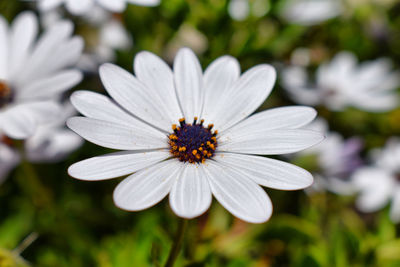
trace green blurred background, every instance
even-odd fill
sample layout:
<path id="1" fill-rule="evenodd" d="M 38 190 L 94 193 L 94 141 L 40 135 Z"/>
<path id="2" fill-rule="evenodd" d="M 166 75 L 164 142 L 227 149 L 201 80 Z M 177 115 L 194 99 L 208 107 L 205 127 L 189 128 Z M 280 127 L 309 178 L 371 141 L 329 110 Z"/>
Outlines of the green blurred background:
<path id="1" fill-rule="evenodd" d="M 54 165 L 22 163 L 0 187 L 0 267 L 22 266 L 27 263 L 12 251 L 20 246 L 23 239 L 33 233 L 38 233 L 38 238 L 19 255 L 34 266 L 85 266 L 160 266 L 165 262 L 176 230 L 178 219 L 171 211 L 166 200 L 151 209 L 135 213 L 124 212 L 115 207 L 112 200 L 112 191 L 121 179 L 98 182 L 77 181 L 68 176 L 66 169 L 75 161 L 109 152 L 87 142 L 81 149 L 73 153 L 66 161 Z M 391 58 L 399 69 L 400 55 L 400 5 L 398 1 L 348 0 L 344 2 L 346 9 L 340 17 L 309 27 L 285 23 L 278 15 L 283 2 L 264 0 L 267 13 L 262 17 L 250 16 L 242 21 L 233 21 L 227 11 L 229 0 L 164 0 L 159 7 L 151 8 L 130 5 L 121 18 L 134 39 L 133 50 L 118 52 L 117 64 L 131 71 L 134 54 L 143 50 L 149 50 L 170 61 L 179 45 L 189 45 L 181 38 L 189 31 L 196 36 L 193 41 L 203 67 L 219 56 L 229 54 L 239 59 L 243 71 L 259 63 L 271 63 L 279 69 L 289 61 L 291 53 L 298 47 L 309 47 L 313 53 L 311 66 L 316 67 L 339 51 L 347 50 L 356 54 L 361 61 L 382 57 Z M 302 191 L 288 192 L 266 189 L 274 204 L 274 214 L 269 222 L 258 225 L 248 224 L 236 219 L 214 201 L 209 212 L 191 222 L 176 266 L 400 266 L 400 248 L 399 227 L 390 222 L 387 209 L 375 214 L 361 214 L 353 207 L 354 197 L 340 197 L 330 193 L 306 194 Z M 382 114 L 373 114 L 351 109 L 336 114 L 320 107 L 319 114 L 328 120 L 331 129 L 340 132 L 346 137 L 361 136 L 365 143 L 365 151 L 384 144 L 387 137 L 400 134 L 400 109 Z M 15 0 L 0 0 L 0 13 L 10 21 L 22 10 L 33 9 L 33 5 Z M 259 109 L 292 104 L 277 82 L 272 97 Z M 88 75 L 76 88 L 104 92 L 97 75 Z M 81 34 L 90 44 L 90 29 L 80 20 L 75 18 L 77 34 Z M 296 162 L 311 171 L 315 168 L 312 159 Z M 377 22 L 383 29 L 376 35 L 372 28 Z"/>

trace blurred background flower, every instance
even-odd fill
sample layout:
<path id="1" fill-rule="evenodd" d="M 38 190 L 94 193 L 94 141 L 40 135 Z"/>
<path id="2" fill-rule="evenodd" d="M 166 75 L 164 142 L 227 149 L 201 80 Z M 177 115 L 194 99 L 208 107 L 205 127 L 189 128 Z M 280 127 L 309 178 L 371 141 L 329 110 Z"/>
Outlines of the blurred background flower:
<path id="1" fill-rule="evenodd" d="M 73 91 L 80 89 L 105 94 L 96 67 L 106 61 L 111 61 L 132 73 L 132 58 L 141 51 L 148 50 L 166 60 L 170 66 L 178 50 L 183 46 L 189 47 L 196 53 L 203 68 L 222 55 L 228 54 L 238 59 L 243 72 L 255 65 L 271 61 L 278 72 L 277 85 L 267 101 L 260 106 L 257 112 L 280 106 L 303 104 L 314 106 L 326 132 L 326 143 L 285 159 L 312 172 L 319 182 L 309 191 L 286 192 L 264 189 L 274 203 L 274 214 L 268 222 L 260 225 L 252 225 L 233 217 L 215 201 L 207 213 L 189 222 L 182 252 L 178 255 L 177 266 L 400 266 L 400 241 L 399 236 L 396 152 L 400 130 L 399 84 L 400 54 L 400 3 L 396 0 L 275 0 L 164 0 L 151 7 L 120 0 L 119 12 L 115 12 L 100 1 L 76 1 L 75 10 L 71 11 L 66 1 L 54 1 L 51 9 L 45 12 L 38 8 L 44 1 L 0 0 L 1 24 L 0 63 L 10 74 L 12 58 L 23 58 L 24 53 L 6 53 L 4 47 L 9 45 L 16 51 L 29 43 L 35 48 L 52 28 L 60 23 L 70 25 L 67 40 L 78 39 L 72 35 L 78 35 L 85 41 L 84 56 L 76 55 L 74 62 L 65 69 L 80 69 L 86 75 L 81 84 L 68 80 Z M 3 130 L 5 123 L 0 120 L 0 172 L 2 183 L 0 187 L 0 262 L 14 262 L 22 257 L 35 266 L 159 266 L 165 263 L 178 225 L 167 201 L 139 213 L 124 212 L 113 206 L 112 191 L 121 179 L 91 183 L 71 179 L 65 171 L 71 164 L 95 155 L 108 154 L 110 150 L 86 143 L 76 150 L 82 141 L 75 136 L 63 137 L 67 130 L 61 123 L 65 119 L 44 111 L 43 119 L 60 118 L 52 123 L 38 125 L 36 134 L 24 140 L 10 139 Z M 9 90 L 20 90 L 15 84 L 23 83 L 29 66 L 33 70 L 23 86 L 32 86 L 47 67 L 60 64 L 70 52 L 65 52 L 60 37 L 57 43 L 61 52 L 44 57 L 32 68 L 26 59 L 15 69 L 13 77 L 3 75 L 0 114 L 12 98 Z M 39 238 L 21 253 L 11 253 L 31 232 L 38 232 Z M 60 90 L 56 103 L 61 113 L 71 90 Z M 23 40 L 32 40 L 10 45 L 17 28 L 23 33 Z M 30 28 L 38 15 L 37 36 L 25 34 Z M 31 162 L 40 152 L 46 155 L 46 161 Z M 48 164 L 47 159 L 57 159 L 60 154 L 60 162 Z M 21 20 L 26 11 L 33 11 L 28 19 Z M 33 97 L 47 90 L 34 90 Z M 28 159 L 28 145 L 34 155 Z M 65 83 L 56 81 L 57 88 Z M 56 37 L 65 30 L 57 30 Z"/>

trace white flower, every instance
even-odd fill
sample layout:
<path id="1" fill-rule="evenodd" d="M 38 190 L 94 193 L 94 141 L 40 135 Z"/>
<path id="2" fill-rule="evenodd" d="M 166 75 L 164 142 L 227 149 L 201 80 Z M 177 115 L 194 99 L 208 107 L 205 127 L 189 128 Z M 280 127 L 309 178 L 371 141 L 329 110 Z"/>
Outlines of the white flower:
<path id="1" fill-rule="evenodd" d="M 10 171 L 19 163 L 20 159 L 20 157 L 17 151 L 7 144 L 6 140 L 0 140 L 0 184 L 4 181 Z M 0 133 L 0 138 L 4 138 L 6 137 L 1 137 Z"/>
<path id="2" fill-rule="evenodd" d="M 342 12 L 342 8 L 340 0 L 287 0 L 285 3 L 281 12 L 281 16 L 290 23 L 303 25 L 308 26 L 320 23 L 326 20 L 333 18 L 337 16 Z"/>
<path id="3" fill-rule="evenodd" d="M 48 163 L 59 162 L 82 145 L 83 141 L 81 137 L 76 134 L 65 127 L 66 119 L 76 114 L 75 110 L 69 102 L 64 104 L 62 113 L 55 121 L 39 126 L 34 135 L 25 141 L 25 151 L 27 159 L 31 162 L 37 162 Z"/>
<path id="4" fill-rule="evenodd" d="M 34 134 L 36 128 L 39 124 L 56 118 L 60 109 L 58 101 L 61 94 L 81 81 L 82 76 L 80 71 L 69 68 L 77 62 L 81 54 L 83 43 L 80 37 L 71 37 L 73 29 L 72 23 L 64 21 L 55 24 L 43 33 L 37 41 L 38 22 L 34 14 L 30 12 L 24 12 L 18 16 L 9 28 L 4 18 L 0 16 L 0 132 L 14 139 L 24 139 Z"/>
<path id="5" fill-rule="evenodd" d="M 102 180 L 132 174 L 119 184 L 114 192 L 114 201 L 119 208 L 132 211 L 143 210 L 156 204 L 168 194 L 171 208 L 180 217 L 191 218 L 201 215 L 209 208 L 213 195 L 231 213 L 243 220 L 255 223 L 265 222 L 272 214 L 272 204 L 266 193 L 259 185 L 286 190 L 300 189 L 309 186 L 314 181 L 310 173 L 294 165 L 255 155 L 274 155 L 299 151 L 320 142 L 323 138 L 320 133 L 299 128 L 313 120 L 316 114 L 314 109 L 307 107 L 290 107 L 271 109 L 249 117 L 264 101 L 273 88 L 276 76 L 274 68 L 266 64 L 257 66 L 240 75 L 240 68 L 237 60 L 227 55 L 217 59 L 203 73 L 198 60 L 190 49 L 184 47 L 176 55 L 173 72 L 166 63 L 152 53 L 142 52 L 136 56 L 134 64 L 135 76 L 113 64 L 104 64 L 100 69 L 100 76 L 107 91 L 113 99 L 87 91 L 78 91 L 71 96 L 72 104 L 87 117 L 75 117 L 68 120 L 66 125 L 87 140 L 101 146 L 124 151 L 88 159 L 72 165 L 68 171 L 71 176 L 85 180 Z"/>
<path id="6" fill-rule="evenodd" d="M 331 62 L 321 65 L 317 71 L 315 84 L 309 82 L 307 72 L 305 68 L 296 66 L 289 67 L 283 71 L 282 78 L 283 85 L 290 95 L 293 101 L 303 104 L 316 106 L 319 105 L 324 105 L 331 110 L 338 111 L 342 110 L 349 106 L 361 109 L 366 111 L 377 112 L 388 111 L 398 106 L 399 102 L 398 96 L 395 90 L 400 86 L 400 77 L 398 71 L 392 71 L 392 66 L 388 59 L 379 59 L 367 62 L 357 65 L 357 60 L 355 56 L 348 52 L 341 52 L 333 58 Z"/>
<path id="7" fill-rule="evenodd" d="M 361 168 L 354 175 L 352 179 L 355 187 L 357 188 L 360 194 L 356 201 L 356 204 L 359 209 L 364 212 L 374 212 L 381 209 L 391 201 L 390 214 L 391 220 L 396 223 L 400 222 L 400 140 L 397 138 L 393 138 L 388 140 L 387 144 L 383 149 L 374 151 L 373 155 L 374 163 L 373 165 Z"/>
<path id="8" fill-rule="evenodd" d="M 65 6 L 70 13 L 76 15 L 82 15 L 86 13 L 90 13 L 96 6 L 100 6 L 103 8 L 112 12 L 123 12 L 125 9 L 127 4 L 133 4 L 145 6 L 155 6 L 160 4 L 160 0 L 32 0 L 34 1 L 38 1 L 40 11 L 48 11 L 53 9 L 65 3 Z"/>
<path id="9" fill-rule="evenodd" d="M 362 165 L 362 161 L 359 155 L 359 153 L 362 147 L 362 143 L 360 139 L 356 137 L 350 138 L 346 140 L 338 133 L 336 132 L 329 131 L 327 122 L 323 118 L 319 118 L 312 123 L 304 128 L 325 133 L 325 141 L 313 147 L 297 153 L 300 156 L 315 155 L 317 158 L 318 170 L 314 173 L 315 181 L 309 192 L 328 190 L 335 193 L 343 195 L 349 195 L 354 194 L 355 190 L 351 182 L 350 177 L 355 170 Z"/>

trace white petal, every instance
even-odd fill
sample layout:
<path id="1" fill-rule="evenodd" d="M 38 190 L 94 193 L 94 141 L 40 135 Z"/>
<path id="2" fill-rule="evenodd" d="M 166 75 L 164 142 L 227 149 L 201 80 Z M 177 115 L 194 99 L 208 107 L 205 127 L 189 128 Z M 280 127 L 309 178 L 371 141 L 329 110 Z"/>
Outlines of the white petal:
<path id="1" fill-rule="evenodd" d="M 163 116 L 162 118 L 163 128 L 170 130 L 172 124 L 177 123 L 179 119 L 183 117 L 183 115 L 180 109 L 175 90 L 172 71 L 166 63 L 154 54 L 147 52 L 141 52 L 135 57 L 134 66 L 135 73 L 137 77 L 142 83 L 146 85 L 150 93 L 154 97 L 154 101 L 158 101 L 159 108 L 163 109 Z"/>
<path id="2" fill-rule="evenodd" d="M 143 210 L 156 204 L 164 198 L 168 193 L 179 175 L 180 168 L 182 167 L 182 163 L 176 160 L 168 160 L 146 168 L 124 179 L 117 187 L 114 192 L 114 202 L 119 208 L 131 211 Z"/>
<path id="3" fill-rule="evenodd" d="M 87 117 L 100 120 L 108 121 L 114 123 L 125 125 L 130 127 L 140 128 L 148 132 L 159 131 L 154 128 L 140 121 L 120 108 L 116 103 L 109 98 L 103 95 L 96 93 L 82 90 L 73 93 L 71 97 L 71 101 L 76 108 L 80 112 Z"/>
<path id="4" fill-rule="evenodd" d="M 271 130 L 282 129 L 296 129 L 304 126 L 310 123 L 316 117 L 317 113 L 313 108 L 302 106 L 293 106 L 291 107 L 284 107 L 271 109 L 261 112 L 257 113 L 242 121 L 226 131 L 223 132 L 222 135 L 230 132 L 235 136 L 239 135 L 244 135 L 249 132 L 254 133 L 265 133 Z"/>
<path id="5" fill-rule="evenodd" d="M 174 76 L 176 88 L 177 95 L 185 117 L 186 121 L 192 122 L 194 118 L 200 116 L 202 107 L 203 100 L 202 91 L 203 83 L 202 72 L 200 64 L 195 54 L 188 48 L 181 48 L 178 52 L 175 58 L 174 63 Z"/>
<path id="6" fill-rule="evenodd" d="M 144 168 L 146 168 L 164 160 L 171 156 L 169 151 L 159 151 L 137 152 L 128 151 L 112 153 L 87 159 L 74 164 L 69 167 L 68 172 L 71 176 L 78 179 L 91 181 L 108 179 L 131 174 Z"/>
<path id="7" fill-rule="evenodd" d="M 12 25 L 12 32 L 10 38 L 10 64 L 9 68 L 11 73 L 18 71 L 21 64 L 24 64 L 31 49 L 37 35 L 38 28 L 38 24 L 36 16 L 31 12 L 23 12 L 15 19 Z"/>
<path id="8" fill-rule="evenodd" d="M 273 155 L 297 152 L 310 147 L 322 141 L 324 137 L 321 133 L 313 131 L 300 129 L 281 129 L 277 130 L 273 130 L 266 132 L 261 132 L 255 133 L 242 131 L 241 135 L 237 135 L 232 132 L 226 134 L 221 137 L 218 142 L 219 142 L 218 151 L 224 151 L 251 154 Z"/>
<path id="9" fill-rule="evenodd" d="M 230 56 L 222 56 L 211 63 L 207 68 L 204 73 L 204 103 L 202 115 L 199 117 L 206 120 L 206 125 L 209 123 L 214 123 L 216 118 L 218 117 L 221 111 L 221 105 L 224 101 L 226 92 L 230 90 L 234 82 L 237 81 L 240 75 L 240 66 L 237 60 Z"/>
<path id="10" fill-rule="evenodd" d="M 125 0 L 97 0 L 99 4 L 103 6 L 104 8 L 113 12 L 123 12 L 126 7 L 126 5 Z"/>
<path id="11" fill-rule="evenodd" d="M 100 120 L 82 117 L 72 117 L 67 122 L 67 126 L 85 139 L 91 142 L 104 147 L 115 149 L 127 150 L 150 149 L 168 148 L 167 137 L 157 130 L 150 132 L 135 125 L 130 127 L 123 125 Z"/>
<path id="12" fill-rule="evenodd" d="M 171 208 L 178 216 L 191 219 L 200 215 L 206 211 L 211 204 L 212 196 L 207 177 L 205 173 L 203 165 L 186 163 L 184 166 L 170 193 L 169 200 Z"/>
<path id="13" fill-rule="evenodd" d="M 353 182 L 355 186 L 360 192 L 360 194 L 356 201 L 356 204 L 359 209 L 364 212 L 373 212 L 377 211 L 385 206 L 389 201 L 392 196 L 394 187 L 394 180 L 390 173 L 382 169 L 377 168 L 373 167 L 367 167 L 359 169 L 352 178 Z"/>
<path id="14" fill-rule="evenodd" d="M 9 47 L 8 49 L 9 43 L 9 37 L 8 24 L 4 17 L 0 16 L 0 79 L 4 79 L 8 78 L 8 69 L 9 59 L 8 60 L 9 51 L 8 53 Z"/>
<path id="15" fill-rule="evenodd" d="M 100 68 L 100 77 L 106 89 L 115 101 L 130 112 L 136 116 L 158 128 L 162 129 L 169 132 L 171 131 L 171 125 L 167 125 L 165 121 L 165 115 L 162 108 L 159 107 L 160 103 L 157 99 L 147 87 L 130 73 L 115 65 L 109 64 L 103 64 Z"/>
<path id="16" fill-rule="evenodd" d="M 59 97 L 62 93 L 78 84 L 82 80 L 83 76 L 81 72 L 77 70 L 64 70 L 47 77 L 35 81 L 23 88 L 17 98 L 30 99 L 46 99 L 55 98 Z"/>
<path id="17" fill-rule="evenodd" d="M 294 165 L 278 160 L 258 156 L 254 156 L 231 153 L 217 153 L 214 158 L 218 162 L 220 162 L 228 167 L 236 169 L 243 173 L 246 177 L 250 178 L 258 184 L 271 188 L 285 190 L 296 190 L 305 188 L 309 186 L 313 183 L 313 176 L 307 171 Z"/>
<path id="18" fill-rule="evenodd" d="M 90 10 L 93 6 L 93 0 L 67 0 L 66 2 L 66 6 L 69 12 L 70 12 L 75 15 L 81 15 L 85 13 L 90 11 Z"/>
<path id="19" fill-rule="evenodd" d="M 267 221 L 270 217 L 272 213 L 272 204 L 269 198 L 263 189 L 254 182 L 233 169 L 228 168 L 209 160 L 205 168 L 213 195 L 225 208 L 235 216 L 245 221 L 253 223 L 261 223 Z"/>
<path id="20" fill-rule="evenodd" d="M 138 5 L 145 6 L 156 6 L 160 4 L 160 0 L 127 0 L 127 2 Z"/>
<path id="21" fill-rule="evenodd" d="M 252 113 L 263 103 L 270 93 L 276 80 L 276 74 L 275 70 L 272 66 L 264 64 L 252 68 L 245 72 L 227 93 L 224 97 L 225 101 L 221 103 L 220 114 L 214 121 L 215 129 L 221 132 L 242 120 Z"/>
<path id="22" fill-rule="evenodd" d="M 8 109 L 1 114 L 0 123 L 1 130 L 8 136 L 14 139 L 24 139 L 30 136 L 35 132 L 36 126 L 36 122 L 34 116 L 31 112 L 31 110 L 21 105 Z"/>
<path id="23" fill-rule="evenodd" d="M 393 222 L 398 223 L 400 222 L 400 188 L 398 185 L 393 195 L 393 198 L 390 209 L 390 217 Z"/>
<path id="24" fill-rule="evenodd" d="M 52 9 L 53 9 L 58 6 L 64 1 L 62 0 L 40 0 L 38 4 L 39 4 L 39 9 L 42 11 L 46 12 Z"/>

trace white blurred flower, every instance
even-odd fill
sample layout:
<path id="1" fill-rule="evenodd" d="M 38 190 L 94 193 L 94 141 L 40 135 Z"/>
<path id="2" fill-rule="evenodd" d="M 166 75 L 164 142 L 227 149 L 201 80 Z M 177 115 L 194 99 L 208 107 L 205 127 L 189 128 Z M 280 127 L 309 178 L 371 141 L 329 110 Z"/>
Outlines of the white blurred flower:
<path id="1" fill-rule="evenodd" d="M 309 186 L 313 179 L 310 173 L 294 165 L 257 155 L 272 155 L 296 152 L 320 142 L 324 138 L 320 133 L 299 128 L 313 120 L 316 114 L 314 109 L 306 107 L 287 107 L 268 110 L 249 117 L 264 101 L 272 90 L 276 76 L 274 68 L 265 64 L 257 66 L 240 75 L 240 67 L 236 59 L 226 55 L 217 59 L 203 73 L 199 61 L 190 49 L 184 48 L 179 51 L 175 59 L 173 72 L 166 63 L 152 53 L 142 52 L 136 56 L 134 64 L 135 76 L 113 64 L 104 64 L 100 69 L 100 76 L 106 89 L 113 99 L 87 91 L 80 91 L 73 94 L 71 100 L 74 105 L 85 117 L 75 117 L 68 120 L 66 125 L 87 140 L 101 146 L 124 151 L 92 158 L 76 163 L 69 168 L 69 174 L 75 178 L 92 181 L 108 179 L 130 174 L 114 191 L 114 201 L 119 208 L 132 211 L 142 210 L 153 206 L 169 194 L 170 206 L 177 215 L 186 218 L 198 217 L 209 208 L 213 195 L 231 213 L 243 220 L 254 223 L 266 222 L 272 213 L 272 204 L 266 193 L 259 185 L 286 190 L 300 189 Z"/>
<path id="2" fill-rule="evenodd" d="M 319 144 L 313 147 L 297 153 L 298 156 L 311 155 L 315 155 L 317 159 L 318 170 L 314 173 L 315 181 L 310 191 L 309 192 L 317 191 L 317 192 L 327 190 L 342 195 L 350 195 L 355 193 L 355 189 L 351 183 L 350 175 L 363 164 L 359 154 L 362 147 L 362 141 L 358 138 L 355 137 L 345 140 L 339 133 L 330 131 L 327 123 L 323 118 L 319 118 L 304 128 L 325 133 L 325 140 Z"/>
<path id="3" fill-rule="evenodd" d="M 312 106 L 325 105 L 329 110 L 340 111 L 350 106 L 367 111 L 374 112 L 384 112 L 396 108 L 399 103 L 399 98 L 395 90 L 400 86 L 400 77 L 399 72 L 393 71 L 391 62 L 387 59 L 378 59 L 357 65 L 357 60 L 355 56 L 348 52 L 341 52 L 333 58 L 331 62 L 323 64 L 317 70 L 315 83 L 310 82 L 308 76 L 306 68 L 298 66 L 292 66 L 285 69 L 282 74 L 282 84 L 295 102 Z"/>
<path id="4" fill-rule="evenodd" d="M 66 8 L 72 15 L 83 15 L 92 12 L 94 8 L 98 6 L 109 11 L 118 13 L 123 12 L 128 4 L 134 4 L 144 6 L 155 6 L 160 4 L 160 0 L 31 0 L 39 2 L 38 3 L 40 11 L 48 11 L 58 7 L 64 3 Z"/>
<path id="5" fill-rule="evenodd" d="M 4 181 L 10 171 L 19 163 L 20 159 L 20 157 L 17 151 L 10 146 L 5 139 L 5 136 L 1 137 L 1 133 L 0 136 L 0 184 Z"/>
<path id="6" fill-rule="evenodd" d="M 0 131 L 12 139 L 25 139 L 33 134 L 39 124 L 56 118 L 60 109 L 58 102 L 60 95 L 78 83 L 82 78 L 81 72 L 71 67 L 79 60 L 83 46 L 82 38 L 76 36 L 72 37 L 73 24 L 64 20 L 54 24 L 42 34 L 37 41 L 38 23 L 35 15 L 30 12 L 24 12 L 17 17 L 9 29 L 5 19 L 0 16 Z"/>
<path id="7" fill-rule="evenodd" d="M 261 17 L 267 14 L 270 8 L 270 5 L 268 0 L 255 0 L 251 1 L 247 0 L 230 0 L 229 4 L 228 5 L 228 13 L 231 17 L 231 18 L 235 20 L 240 21 L 247 19 L 250 15 L 250 14 L 255 16 L 256 17 Z"/>
<path id="8" fill-rule="evenodd" d="M 284 5 L 281 11 L 281 16 L 287 21 L 294 24 L 298 24 L 308 26 L 317 24 L 329 19 L 333 18 L 341 14 L 342 10 L 342 6 L 340 0 L 287 0 Z"/>
<path id="9" fill-rule="evenodd" d="M 62 111 L 59 115 L 56 120 L 43 124 L 39 125 L 34 135 L 24 141 L 24 155 L 20 155 L 20 153 L 14 146 L 13 141 L 0 133 L 0 184 L 4 181 L 10 171 L 20 163 L 22 157 L 25 157 L 27 161 L 38 163 L 53 163 L 61 161 L 72 152 L 79 148 L 83 143 L 83 139 L 79 136 L 67 128 L 65 124 L 68 118 L 76 114 L 76 111 L 70 103 L 65 103 L 62 108 Z"/>
<path id="10" fill-rule="evenodd" d="M 390 138 L 383 149 L 375 150 L 372 155 L 373 159 L 373 165 L 362 168 L 356 172 L 352 178 L 354 185 L 360 193 L 356 201 L 356 204 L 359 209 L 364 212 L 374 212 L 380 210 L 390 202 L 391 202 L 390 213 L 391 220 L 396 223 L 400 222 L 400 140 L 397 138 Z"/>
<path id="11" fill-rule="evenodd" d="M 60 161 L 64 159 L 72 152 L 79 148 L 83 143 L 83 139 L 72 131 L 66 128 L 65 123 L 68 118 L 76 114 L 76 111 L 70 103 L 65 103 L 63 109 L 62 114 L 55 121 L 39 126 L 35 134 L 25 141 L 25 151 L 27 159 L 32 162 L 51 163 Z"/>
<path id="12" fill-rule="evenodd" d="M 86 46 L 84 52 L 77 63 L 77 67 L 84 71 L 93 72 L 97 73 L 99 65 L 106 62 L 113 62 L 116 58 L 116 54 L 115 50 L 127 50 L 131 48 L 133 44 L 132 36 L 130 34 L 125 28 L 120 19 L 98 7 L 94 7 L 92 12 L 86 14 L 81 17 L 88 25 L 88 31 L 85 35 L 86 41 Z M 44 12 L 40 16 L 42 24 L 46 28 L 47 28 L 63 19 L 62 10 L 58 9 L 55 9 L 50 11 Z"/>

